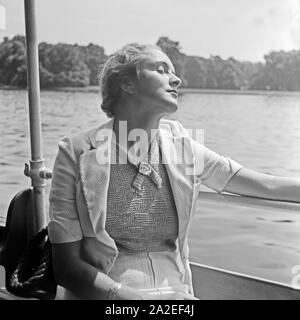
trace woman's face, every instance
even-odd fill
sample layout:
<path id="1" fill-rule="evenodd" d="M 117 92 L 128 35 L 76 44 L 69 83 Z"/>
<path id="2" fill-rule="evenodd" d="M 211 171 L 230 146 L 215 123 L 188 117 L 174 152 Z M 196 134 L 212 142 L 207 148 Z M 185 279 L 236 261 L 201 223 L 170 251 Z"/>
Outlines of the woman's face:
<path id="1" fill-rule="evenodd" d="M 142 110 L 146 112 L 152 111 L 158 114 L 168 114 L 177 110 L 178 88 L 182 82 L 175 74 L 174 66 L 168 57 L 161 50 L 152 49 L 147 52 L 138 65 L 137 77 L 137 81 L 135 81 L 135 95 L 141 102 L 140 107 L 148 110 Z"/>

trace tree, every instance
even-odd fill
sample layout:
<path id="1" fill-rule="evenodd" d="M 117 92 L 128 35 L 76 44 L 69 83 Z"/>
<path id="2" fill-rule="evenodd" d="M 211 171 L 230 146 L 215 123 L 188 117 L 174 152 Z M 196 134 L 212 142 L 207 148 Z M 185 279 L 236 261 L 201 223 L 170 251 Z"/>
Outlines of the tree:
<path id="1" fill-rule="evenodd" d="M 100 70 L 105 61 L 106 61 L 107 57 L 104 53 L 104 48 L 91 43 L 87 46 L 80 46 L 79 49 L 81 53 L 82 57 L 83 60 L 89 69 L 90 71 L 90 79 L 89 81 L 90 85 L 98 85 L 98 78 Z"/>
<path id="2" fill-rule="evenodd" d="M 300 50 L 270 52 L 264 56 L 265 63 L 240 62 L 232 58 L 225 60 L 218 56 L 211 56 L 207 59 L 202 57 L 188 56 L 181 52 L 181 48 L 178 41 L 174 41 L 166 37 L 160 37 L 156 43 L 170 58 L 174 65 L 176 72 L 182 80 L 184 87 L 219 89 L 292 90 L 300 90 Z M 39 45 L 40 84 L 42 88 L 62 86 L 78 86 L 97 85 L 99 70 L 107 58 L 102 47 L 91 43 L 87 46 L 83 46 L 60 43 L 54 45 L 43 42 Z M 26 58 L 25 36 L 16 36 L 11 39 L 5 37 L 0 44 L 0 84 L 22 87 L 27 87 Z"/>
<path id="3" fill-rule="evenodd" d="M 41 74 L 41 83 L 44 87 L 59 86 L 57 87 L 68 86 L 87 86 L 90 82 L 90 71 L 83 59 L 80 49 L 77 45 L 72 45 L 60 43 L 56 45 L 50 45 L 46 43 L 41 43 L 39 47 L 40 66 Z"/>
<path id="4" fill-rule="evenodd" d="M 292 50 L 294 51 L 287 52 L 283 51 L 275 52 L 274 51 L 264 56 L 265 60 L 265 75 L 266 79 L 270 86 L 274 90 L 300 90 L 300 51 Z"/>
<path id="5" fill-rule="evenodd" d="M 0 45 L 0 83 L 7 85 L 17 86 L 22 87 L 26 87 L 27 83 L 26 66 L 26 58 L 25 37 L 21 36 L 16 36 L 9 40 L 8 38 L 4 38 L 4 41 Z"/>
<path id="6" fill-rule="evenodd" d="M 186 85 L 187 87 L 196 88 L 207 88 L 207 60 L 203 58 L 197 57 L 192 57 L 186 56 L 184 62 L 183 71 L 184 69 L 184 77 L 186 80 Z"/>

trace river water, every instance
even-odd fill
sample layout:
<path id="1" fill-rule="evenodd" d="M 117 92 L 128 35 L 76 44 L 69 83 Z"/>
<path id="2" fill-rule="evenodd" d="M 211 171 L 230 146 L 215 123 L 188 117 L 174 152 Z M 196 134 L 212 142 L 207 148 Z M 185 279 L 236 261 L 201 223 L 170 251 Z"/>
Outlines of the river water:
<path id="1" fill-rule="evenodd" d="M 197 90 L 183 93 L 179 99 L 179 109 L 172 117 L 181 121 L 186 128 L 204 129 L 204 142 L 207 147 L 219 153 L 232 158 L 246 167 L 266 173 L 300 178 L 300 100 L 299 93 L 264 93 L 258 92 L 250 94 L 231 92 L 201 92 Z M 238 208 L 230 205 L 222 206 L 199 201 L 198 208 L 191 230 L 190 244 L 192 260 L 210 265 L 286 283 L 291 283 L 293 266 L 300 265 L 300 213 L 281 210 L 261 210 Z M 0 217 L 5 217 L 9 202 L 15 193 L 29 185 L 29 179 L 23 176 L 24 163 L 30 159 L 27 91 L 0 90 L 0 146 L 1 150 L 0 167 Z M 48 167 L 52 168 L 57 148 L 57 143 L 64 135 L 68 135 L 94 127 L 107 119 L 100 111 L 100 96 L 95 92 L 68 92 L 42 91 L 41 98 L 44 155 Z M 49 192 L 49 182 L 46 190 Z"/>

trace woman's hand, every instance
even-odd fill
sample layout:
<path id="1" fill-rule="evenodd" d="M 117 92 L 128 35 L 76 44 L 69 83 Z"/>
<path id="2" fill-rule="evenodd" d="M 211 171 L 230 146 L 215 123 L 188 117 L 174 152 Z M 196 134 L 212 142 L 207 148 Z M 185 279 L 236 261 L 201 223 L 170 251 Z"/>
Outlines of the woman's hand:
<path id="1" fill-rule="evenodd" d="M 179 292 L 175 294 L 175 298 L 173 299 L 178 300 L 198 300 L 200 299 L 190 294 L 183 292 Z"/>
<path id="2" fill-rule="evenodd" d="M 146 293 L 125 285 L 122 285 L 118 292 L 116 296 L 116 300 L 149 300 L 154 299 L 150 297 L 152 296 Z"/>
<path id="3" fill-rule="evenodd" d="M 183 292 L 178 292 L 164 295 L 164 294 L 160 295 L 148 293 L 144 291 L 144 292 L 125 285 L 122 285 L 117 294 L 116 297 L 117 300 L 155 300 L 159 299 L 186 300 L 199 300 L 199 299 L 192 295 L 182 291 Z"/>

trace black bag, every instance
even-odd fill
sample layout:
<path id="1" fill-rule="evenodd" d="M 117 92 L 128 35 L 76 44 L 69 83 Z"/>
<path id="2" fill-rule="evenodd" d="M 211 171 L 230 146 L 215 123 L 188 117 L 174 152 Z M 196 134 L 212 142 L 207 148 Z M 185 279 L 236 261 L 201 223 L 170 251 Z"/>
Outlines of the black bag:
<path id="1" fill-rule="evenodd" d="M 15 270 L 12 274 L 9 282 L 7 285 L 7 290 L 16 295 L 28 298 L 37 298 L 43 300 L 51 300 L 55 298 L 56 294 L 57 285 L 54 277 L 52 265 L 52 259 L 51 244 L 48 235 L 47 228 L 44 228 L 34 236 L 25 249 L 19 261 Z"/>

